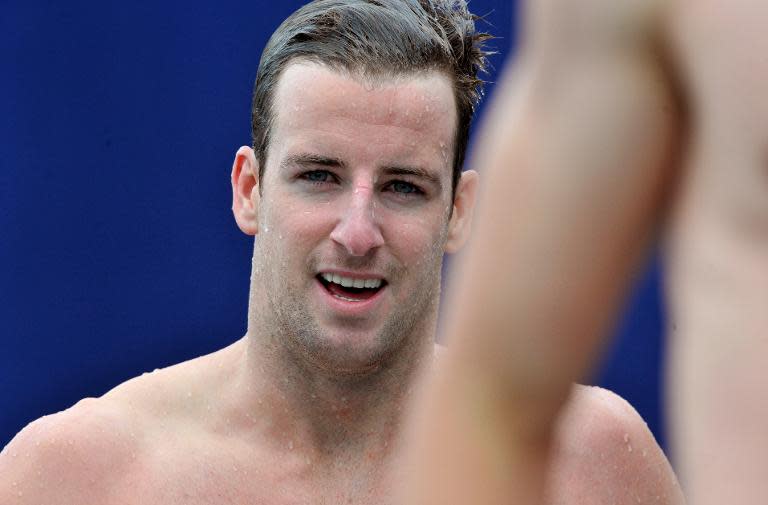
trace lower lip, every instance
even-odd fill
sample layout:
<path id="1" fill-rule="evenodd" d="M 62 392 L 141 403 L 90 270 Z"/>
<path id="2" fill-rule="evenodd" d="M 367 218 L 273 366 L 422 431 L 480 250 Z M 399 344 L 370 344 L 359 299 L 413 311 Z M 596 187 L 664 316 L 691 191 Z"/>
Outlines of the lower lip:
<path id="1" fill-rule="evenodd" d="M 385 286 L 381 288 L 371 297 L 360 301 L 351 301 L 340 298 L 330 293 L 325 287 L 320 280 L 315 279 L 317 288 L 327 304 L 331 307 L 333 311 L 344 316 L 353 317 L 365 316 L 372 311 L 381 300 L 381 296 L 387 287 Z"/>

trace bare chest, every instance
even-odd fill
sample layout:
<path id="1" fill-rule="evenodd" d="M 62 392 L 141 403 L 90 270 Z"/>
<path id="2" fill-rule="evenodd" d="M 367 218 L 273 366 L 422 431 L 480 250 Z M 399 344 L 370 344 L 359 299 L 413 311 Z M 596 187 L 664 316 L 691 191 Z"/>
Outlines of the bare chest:
<path id="1" fill-rule="evenodd" d="M 161 450 L 137 463 L 113 494 L 111 503 L 120 504 L 162 505 L 233 504 L 296 505 L 305 504 L 319 505 L 357 504 L 388 504 L 391 490 L 380 472 L 359 472 L 352 468 L 347 473 L 337 468 L 326 468 L 290 451 L 280 455 L 248 455 L 224 448 L 216 450 L 180 451 Z"/>

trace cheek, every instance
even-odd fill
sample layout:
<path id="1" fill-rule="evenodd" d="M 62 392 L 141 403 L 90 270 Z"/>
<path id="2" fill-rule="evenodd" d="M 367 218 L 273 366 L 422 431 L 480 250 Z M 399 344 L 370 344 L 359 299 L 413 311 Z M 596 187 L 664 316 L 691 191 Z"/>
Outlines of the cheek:
<path id="1" fill-rule="evenodd" d="M 293 256 L 316 243 L 325 235 L 329 233 L 327 224 L 331 222 L 328 212 L 324 212 L 327 206 L 322 205 L 309 208 L 288 204 L 278 210 L 274 209 L 265 215 L 260 227 L 260 232 L 258 238 L 263 244 L 265 250 L 273 254 L 278 254 L 285 258 Z"/>
<path id="2" fill-rule="evenodd" d="M 417 267 L 425 266 L 429 263 L 433 263 L 437 259 L 441 259 L 447 235 L 447 227 L 445 221 L 441 219 L 419 219 L 399 223 L 391 235 L 392 239 L 391 245 L 392 249 L 399 252 L 404 262 Z"/>

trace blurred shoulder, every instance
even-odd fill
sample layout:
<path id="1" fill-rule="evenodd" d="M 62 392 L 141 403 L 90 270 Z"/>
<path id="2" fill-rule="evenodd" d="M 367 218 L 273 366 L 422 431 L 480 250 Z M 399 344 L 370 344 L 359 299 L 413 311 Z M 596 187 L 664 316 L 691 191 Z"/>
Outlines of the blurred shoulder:
<path id="1" fill-rule="evenodd" d="M 588 0 L 576 2 L 565 0 L 543 0 L 526 3 L 524 12 L 526 31 L 524 35 L 525 48 L 530 47 L 529 42 L 539 49 L 552 50 L 551 54 L 559 54 L 565 60 L 581 54 L 593 56 L 602 53 L 613 53 L 624 48 L 637 47 L 639 42 L 643 46 L 655 38 L 663 24 L 667 3 L 662 0 L 627 0 L 618 2 L 613 0 Z"/>
<path id="2" fill-rule="evenodd" d="M 137 449 L 136 438 L 128 421 L 129 417 L 123 406 L 118 403 L 99 399 L 87 398 L 67 410 L 38 419 L 27 426 L 0 452 L 0 503 L 77 503 L 87 498 L 91 501 L 106 498 L 115 476 L 125 475 L 127 466 L 131 465 Z"/>
<path id="3" fill-rule="evenodd" d="M 576 385 L 558 423 L 550 485 L 550 503 L 587 505 L 607 503 L 628 503 L 649 502 L 673 505 L 682 505 L 684 500 L 676 478 L 667 458 L 640 415 L 628 402 L 613 392 L 601 388 Z"/>

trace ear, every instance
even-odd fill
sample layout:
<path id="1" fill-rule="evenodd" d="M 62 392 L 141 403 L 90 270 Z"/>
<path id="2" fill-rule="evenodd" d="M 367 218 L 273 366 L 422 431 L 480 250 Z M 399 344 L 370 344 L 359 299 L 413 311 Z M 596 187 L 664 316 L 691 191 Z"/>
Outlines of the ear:
<path id="1" fill-rule="evenodd" d="M 457 185 L 453 205 L 453 210 L 448 229 L 448 236 L 445 248 L 445 252 L 450 253 L 455 253 L 464 245 L 470 235 L 472 218 L 475 204 L 479 181 L 479 176 L 477 172 L 473 170 L 469 170 L 462 173 Z"/>
<path id="2" fill-rule="evenodd" d="M 257 222 L 259 198 L 258 181 L 258 163 L 251 147 L 243 146 L 238 149 L 232 168 L 231 179 L 233 197 L 232 210 L 238 226 L 243 232 L 249 235 L 254 235 L 258 233 L 258 226 Z"/>

